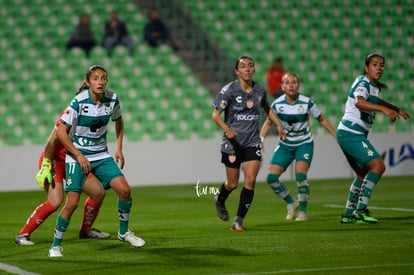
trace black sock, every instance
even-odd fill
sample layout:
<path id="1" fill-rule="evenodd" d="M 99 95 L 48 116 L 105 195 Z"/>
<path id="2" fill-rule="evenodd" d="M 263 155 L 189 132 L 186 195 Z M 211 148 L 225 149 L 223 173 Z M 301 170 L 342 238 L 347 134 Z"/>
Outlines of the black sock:
<path id="1" fill-rule="evenodd" d="M 224 203 L 227 198 L 231 192 L 232 191 L 228 191 L 225 187 L 225 183 L 223 183 L 220 188 L 219 192 L 220 192 L 218 196 L 218 201 L 222 203 Z"/>
<path id="2" fill-rule="evenodd" d="M 241 190 L 239 206 L 237 214 L 237 216 L 244 218 L 246 215 L 251 205 L 253 198 L 254 194 L 254 190 L 249 190 L 245 188 L 243 188 L 242 192 Z"/>

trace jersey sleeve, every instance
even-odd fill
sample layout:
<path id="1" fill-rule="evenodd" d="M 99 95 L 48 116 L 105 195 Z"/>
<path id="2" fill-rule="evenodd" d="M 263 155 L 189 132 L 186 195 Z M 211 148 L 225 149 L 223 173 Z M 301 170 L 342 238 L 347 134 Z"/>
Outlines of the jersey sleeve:
<path id="1" fill-rule="evenodd" d="M 224 111 L 228 105 L 229 101 L 229 100 L 228 86 L 226 86 L 219 92 L 214 101 L 212 105 L 215 109 L 217 109 L 220 113 Z"/>
<path id="2" fill-rule="evenodd" d="M 311 100 L 309 100 L 309 113 L 313 118 L 318 119 L 322 114 L 316 103 Z"/>
<path id="3" fill-rule="evenodd" d="M 369 83 L 365 82 L 366 81 L 361 81 L 361 82 L 357 84 L 353 92 L 353 97 L 355 98 L 359 97 L 363 97 L 364 99 L 368 99 L 369 95 Z"/>
<path id="4" fill-rule="evenodd" d="M 114 121 L 119 120 L 122 116 L 121 108 L 120 103 L 117 97 L 114 105 L 114 107 L 113 112 L 111 116 L 112 121 Z"/>
<path id="5" fill-rule="evenodd" d="M 63 124 L 68 127 L 71 127 L 73 123 L 77 118 L 79 113 L 79 102 L 75 99 L 73 99 L 69 106 L 66 109 L 63 113 L 60 118 L 60 123 Z"/>

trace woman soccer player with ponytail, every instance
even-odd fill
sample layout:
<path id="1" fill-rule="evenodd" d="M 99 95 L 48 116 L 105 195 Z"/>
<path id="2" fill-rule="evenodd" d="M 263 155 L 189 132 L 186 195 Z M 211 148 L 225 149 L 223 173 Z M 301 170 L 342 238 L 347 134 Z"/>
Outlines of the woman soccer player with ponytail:
<path id="1" fill-rule="evenodd" d="M 55 134 L 66 149 L 66 180 L 64 188 L 66 195 L 66 202 L 58 216 L 55 229 L 53 242 L 49 250 L 49 257 L 63 257 L 61 244 L 73 214 L 78 205 L 81 192 L 86 191 L 88 183 L 85 178 L 91 171 L 100 181 L 102 186 L 94 186 L 90 193 L 97 194 L 111 188 L 118 194 L 118 213 L 119 221 L 118 240 L 129 243 L 135 247 L 143 247 L 146 241 L 134 235 L 128 228 L 132 202 L 131 189 L 121 170 L 125 163 L 123 152 L 123 140 L 124 128 L 119 99 L 115 93 L 106 89 L 108 81 L 108 73 L 102 66 L 94 65 L 87 70 L 85 78 L 88 87 L 77 94 L 73 99 L 61 118 Z M 109 155 L 106 136 L 109 120 L 114 120 L 117 140 L 116 144 L 115 159 Z"/>
<path id="2" fill-rule="evenodd" d="M 59 208 L 62 203 L 64 198 L 63 181 L 65 177 L 65 165 L 66 149 L 59 141 L 56 134 L 56 128 L 58 127 L 60 118 L 63 113 L 61 113 L 49 137 L 44 150 L 41 155 L 39 161 L 40 169 L 36 176 L 36 180 L 40 188 L 44 189 L 47 193 L 47 201 L 36 207 L 21 230 L 18 233 L 15 242 L 18 245 L 34 245 L 34 243 L 30 238 L 31 234 L 53 213 Z M 83 207 L 84 211 L 83 215 L 82 224 L 79 234 L 79 238 L 109 238 L 110 234 L 91 228 L 98 214 L 100 207 L 106 192 L 100 192 L 86 199 Z M 99 181 L 90 173 L 87 179 L 89 183 L 87 187 L 100 185 Z M 84 82 L 78 90 L 80 91 L 86 87 Z M 87 189 L 85 192 L 90 193 Z"/>
<path id="3" fill-rule="evenodd" d="M 314 147 L 313 138 L 310 129 L 310 118 L 314 118 L 335 138 L 336 134 L 334 129 L 330 123 L 322 114 L 315 103 L 308 97 L 299 93 L 299 80 L 296 74 L 290 72 L 283 74 L 282 81 L 282 89 L 285 93 L 276 99 L 271 106 L 281 121 L 286 134 L 286 138 L 280 141 L 274 152 L 268 169 L 267 182 L 274 192 L 287 203 L 287 220 L 306 221 L 308 218 L 307 211 L 310 189 L 307 176 L 313 157 L 313 151 Z M 297 187 L 298 204 L 293 198 L 284 184 L 278 179 L 293 161 L 295 161 L 295 176 Z M 261 134 L 263 138 L 268 134 L 271 125 L 271 121 L 267 119 L 262 127 Z M 296 208 L 299 207 L 299 211 L 296 217 Z"/>
<path id="4" fill-rule="evenodd" d="M 266 113 L 270 118 L 278 127 L 280 138 L 283 139 L 285 135 L 280 123 L 274 112 L 270 108 L 266 96 L 266 90 L 251 79 L 255 71 L 253 59 L 244 55 L 236 61 L 235 68 L 235 73 L 238 78 L 223 87 L 217 96 L 213 104 L 214 109 L 212 117 L 214 121 L 224 132 L 224 134 L 221 145 L 221 160 L 225 167 L 227 178 L 226 182 L 222 184 L 219 195 L 215 197 L 215 203 L 218 216 L 224 221 L 229 220 L 229 215 L 225 206 L 225 202 L 230 193 L 237 188 L 240 175 L 240 168 L 243 167 L 244 175 L 244 186 L 241 192 L 239 205 L 237 214 L 231 227 L 232 231 L 244 231 L 243 221 L 253 200 L 255 182 L 260 166 L 261 158 L 261 140 L 259 134 L 259 120 L 260 108 L 263 108 Z M 224 111 L 224 120 L 220 115 Z"/>
<path id="5" fill-rule="evenodd" d="M 363 74 L 357 77 L 351 86 L 345 106 L 345 113 L 337 128 L 337 140 L 342 150 L 350 165 L 356 174 L 356 176 L 351 185 L 346 204 L 340 223 L 352 223 L 356 222 L 375 223 L 379 222 L 376 218 L 372 217 L 368 211 L 368 206 L 374 187 L 379 181 L 385 170 L 385 166 L 381 157 L 375 148 L 367 138 L 369 132 L 374 122 L 376 112 L 381 112 L 385 115 L 393 122 L 399 117 L 410 120 L 410 116 L 407 112 L 380 98 L 380 92 L 388 86 L 379 81 L 383 74 L 384 70 L 385 61 L 384 57 L 376 53 L 366 56 Z"/>

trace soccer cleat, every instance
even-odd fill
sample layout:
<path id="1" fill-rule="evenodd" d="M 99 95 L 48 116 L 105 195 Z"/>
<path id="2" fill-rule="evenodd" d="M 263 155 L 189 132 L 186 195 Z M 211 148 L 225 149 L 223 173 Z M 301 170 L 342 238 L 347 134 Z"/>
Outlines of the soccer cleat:
<path id="1" fill-rule="evenodd" d="M 30 236 L 28 234 L 24 234 L 26 235 L 17 236 L 15 240 L 15 243 L 20 246 L 27 246 L 34 245 L 34 242 L 30 240 Z"/>
<path id="2" fill-rule="evenodd" d="M 298 214 L 296 219 L 294 220 L 299 221 L 307 221 L 308 218 L 306 213 L 302 211 L 301 210 Z"/>
<path id="3" fill-rule="evenodd" d="M 340 223 L 345 224 L 351 224 L 356 222 L 354 218 L 351 216 L 352 217 L 342 216 L 340 222 Z"/>
<path id="4" fill-rule="evenodd" d="M 98 239 L 109 238 L 110 236 L 110 234 L 105 232 L 101 232 L 100 230 L 93 228 L 88 232 L 84 232 L 80 231 L 79 234 L 79 238 L 83 239 L 90 238 L 94 238 Z"/>
<path id="5" fill-rule="evenodd" d="M 242 232 L 246 230 L 243 225 L 243 218 L 239 217 L 236 217 L 230 229 L 231 231 L 235 231 Z"/>
<path id="6" fill-rule="evenodd" d="M 354 210 L 353 215 L 353 216 L 356 220 L 358 222 L 362 221 L 368 223 L 378 223 L 378 220 L 375 218 L 369 215 L 369 213 L 366 208 L 361 210 Z"/>
<path id="7" fill-rule="evenodd" d="M 293 202 L 295 203 L 287 204 L 287 211 L 286 220 L 293 220 L 295 216 L 296 209 L 299 207 L 299 203 L 297 201 Z"/>
<path id="8" fill-rule="evenodd" d="M 49 257 L 63 257 L 62 250 L 64 249 L 60 246 L 56 246 L 49 249 Z"/>
<path id="9" fill-rule="evenodd" d="M 219 201 L 218 200 L 218 196 L 215 196 L 214 199 L 215 204 L 217 212 L 219 218 L 224 221 L 228 221 L 229 219 L 229 214 L 224 204 Z"/>
<path id="10" fill-rule="evenodd" d="M 121 235 L 118 231 L 118 240 L 122 241 L 123 242 L 129 242 L 132 246 L 137 247 L 142 247 L 145 245 L 145 241 L 142 239 L 134 235 L 134 233 L 130 231 L 128 231 L 123 235 Z"/>

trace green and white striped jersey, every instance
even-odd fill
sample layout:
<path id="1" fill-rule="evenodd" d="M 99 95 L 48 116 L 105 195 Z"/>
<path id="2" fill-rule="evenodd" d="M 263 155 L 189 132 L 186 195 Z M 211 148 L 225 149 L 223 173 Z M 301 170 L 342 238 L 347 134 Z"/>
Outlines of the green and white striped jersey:
<path id="1" fill-rule="evenodd" d="M 121 111 L 119 101 L 117 96 L 113 91 L 106 90 L 100 103 L 98 104 L 94 102 L 90 95 L 89 89 L 82 91 L 76 95 L 62 116 L 60 122 L 70 128 L 71 126 L 70 135 L 76 148 L 90 161 L 98 160 L 110 157 L 108 150 L 106 137 L 107 133 L 107 126 L 110 118 L 114 121 L 121 118 Z M 67 152 L 66 162 L 72 162 L 76 161 L 70 154 L 70 152 Z"/>
<path id="2" fill-rule="evenodd" d="M 289 146 L 298 146 L 302 144 L 313 142 L 313 139 L 310 128 L 310 123 L 309 118 L 312 117 L 317 119 L 321 116 L 321 112 L 315 103 L 308 97 L 300 94 L 294 104 L 287 103 L 286 96 L 285 94 L 278 98 L 272 103 L 271 107 L 275 112 L 279 118 L 286 133 L 286 140 L 278 140 L 281 144 Z"/>
<path id="3" fill-rule="evenodd" d="M 345 108 L 345 112 L 338 126 L 338 129 L 350 132 L 361 135 L 367 135 L 373 124 L 375 119 L 375 111 L 363 111 L 355 106 L 355 99 L 359 96 L 363 97 L 366 100 L 373 103 L 378 104 L 380 97 L 380 89 L 373 83 L 364 75 L 359 75 L 355 80 L 351 86 L 346 103 Z"/>

